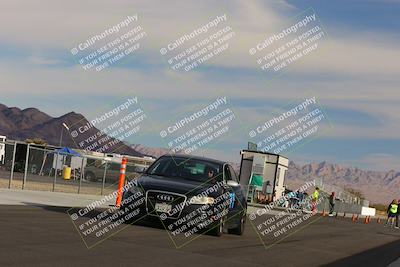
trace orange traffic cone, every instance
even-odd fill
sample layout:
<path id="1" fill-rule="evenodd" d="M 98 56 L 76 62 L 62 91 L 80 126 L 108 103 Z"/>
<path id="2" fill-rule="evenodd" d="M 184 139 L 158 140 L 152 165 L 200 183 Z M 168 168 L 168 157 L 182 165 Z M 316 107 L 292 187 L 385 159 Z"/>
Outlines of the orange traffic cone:
<path id="1" fill-rule="evenodd" d="M 324 217 L 328 215 L 326 214 L 325 210 L 323 210 L 322 215 L 323 217 L 324 215 Z"/>
<path id="2" fill-rule="evenodd" d="M 379 225 L 381 223 L 381 219 L 382 218 L 378 217 L 377 222 Z"/>
<path id="3" fill-rule="evenodd" d="M 351 222 L 353 222 L 357 221 L 356 220 L 354 213 L 351 220 L 353 221 Z"/>
<path id="4" fill-rule="evenodd" d="M 364 224 L 368 224 L 369 222 L 368 221 L 368 217 L 367 215 L 364 219 Z"/>

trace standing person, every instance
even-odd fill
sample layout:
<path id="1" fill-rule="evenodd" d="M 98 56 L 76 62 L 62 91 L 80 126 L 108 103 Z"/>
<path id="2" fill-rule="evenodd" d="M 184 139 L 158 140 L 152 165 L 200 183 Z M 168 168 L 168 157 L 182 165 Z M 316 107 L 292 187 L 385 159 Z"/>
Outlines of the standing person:
<path id="1" fill-rule="evenodd" d="M 317 187 L 316 186 L 315 190 L 312 195 L 312 203 L 311 201 L 312 207 L 312 212 L 313 214 L 317 213 L 317 203 L 319 195 L 319 188 Z"/>
<path id="2" fill-rule="evenodd" d="M 289 208 L 294 208 L 294 198 L 295 192 L 292 191 L 288 193 L 288 198 Z"/>
<path id="3" fill-rule="evenodd" d="M 330 207 L 329 216 L 333 216 L 334 209 L 335 205 L 335 192 L 332 192 L 329 198 L 329 205 Z"/>
<path id="4" fill-rule="evenodd" d="M 386 223 L 385 226 L 389 226 L 388 225 L 391 227 L 395 226 L 394 225 L 395 219 L 397 217 L 398 213 L 398 204 L 396 199 L 394 199 L 389 205 L 387 210 L 388 218 Z"/>

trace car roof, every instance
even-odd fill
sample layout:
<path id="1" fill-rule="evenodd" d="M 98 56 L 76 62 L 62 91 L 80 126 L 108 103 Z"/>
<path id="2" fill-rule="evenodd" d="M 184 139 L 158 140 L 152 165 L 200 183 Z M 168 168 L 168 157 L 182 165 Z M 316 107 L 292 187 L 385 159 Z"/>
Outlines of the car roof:
<path id="1" fill-rule="evenodd" d="M 223 165 L 226 163 L 228 164 L 230 163 L 226 162 L 215 159 L 204 157 L 197 156 L 184 154 L 166 154 L 160 157 L 171 157 L 187 159 L 193 159 L 198 160 L 207 161 L 211 163 Z"/>

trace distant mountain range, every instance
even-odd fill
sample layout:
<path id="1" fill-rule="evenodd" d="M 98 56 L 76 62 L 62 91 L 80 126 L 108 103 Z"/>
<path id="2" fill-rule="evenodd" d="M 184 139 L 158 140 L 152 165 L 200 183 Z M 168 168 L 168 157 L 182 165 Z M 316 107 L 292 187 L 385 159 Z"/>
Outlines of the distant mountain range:
<path id="1" fill-rule="evenodd" d="M 78 148 L 78 145 L 74 141 L 70 134 L 66 132 L 62 125 L 64 122 L 68 125 L 82 126 L 87 124 L 88 120 L 83 115 L 73 112 L 71 112 L 60 117 L 54 118 L 45 113 L 35 108 L 29 108 L 22 110 L 15 107 L 10 107 L 0 104 L 0 135 L 5 135 L 8 139 L 21 140 L 39 138 L 51 145 L 59 145 L 61 132 L 62 130 L 64 131 L 62 143 L 62 146 L 67 146 L 73 148 Z M 104 151 L 109 153 L 113 152 L 135 156 L 140 156 L 144 155 L 131 147 L 121 142 L 115 152 L 113 148 Z M 84 132 L 84 138 L 95 134 L 100 131 L 94 127 Z M 110 138 L 109 140 L 114 140 L 114 138 Z"/>
<path id="2" fill-rule="evenodd" d="M 312 163 L 304 165 L 298 165 L 293 162 L 290 162 L 288 172 L 286 177 L 288 184 L 298 184 L 303 181 L 315 178 L 320 178 L 325 183 L 331 185 L 336 185 L 343 188 L 345 187 L 354 189 L 361 192 L 368 199 L 373 203 L 389 203 L 393 198 L 400 199 L 400 172 L 392 170 L 388 171 L 370 171 L 362 170 L 358 168 L 329 163 L 324 161 L 319 163 Z"/>
<path id="3" fill-rule="evenodd" d="M 286 177 L 286 183 L 290 189 L 294 189 L 305 181 L 316 178 L 321 178 L 324 183 L 344 187 L 353 188 L 362 192 L 371 201 L 377 203 L 385 203 L 390 201 L 394 198 L 400 198 L 400 173 L 392 170 L 386 172 L 372 171 L 367 171 L 352 167 L 348 167 L 336 164 L 324 162 L 318 163 L 312 163 L 304 165 L 298 165 L 290 161 L 289 169 Z M 37 138 L 41 139 L 52 145 L 58 145 L 63 122 L 69 125 L 79 122 L 79 124 L 84 125 L 89 121 L 82 115 L 74 112 L 69 113 L 57 118 L 52 117 L 35 108 L 29 108 L 22 110 L 15 107 L 10 107 L 0 104 L 0 135 L 6 135 L 8 139 L 23 140 Z M 121 145 L 116 153 L 138 156 L 146 155 L 158 157 L 169 152 L 164 148 L 153 148 L 138 144 L 133 145 L 125 143 Z M 63 146 L 68 146 L 74 148 L 78 148 L 70 135 L 64 132 L 63 142 Z M 90 135 L 98 132 L 98 129 L 92 128 L 86 134 Z"/>

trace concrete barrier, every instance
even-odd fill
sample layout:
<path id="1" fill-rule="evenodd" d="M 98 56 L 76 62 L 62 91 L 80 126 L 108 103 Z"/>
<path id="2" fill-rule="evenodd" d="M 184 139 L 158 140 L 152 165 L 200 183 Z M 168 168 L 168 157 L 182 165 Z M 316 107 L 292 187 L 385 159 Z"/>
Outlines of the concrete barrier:
<path id="1" fill-rule="evenodd" d="M 375 216 L 376 212 L 376 209 L 375 208 L 363 207 L 362 206 L 361 215 L 366 216 Z"/>

